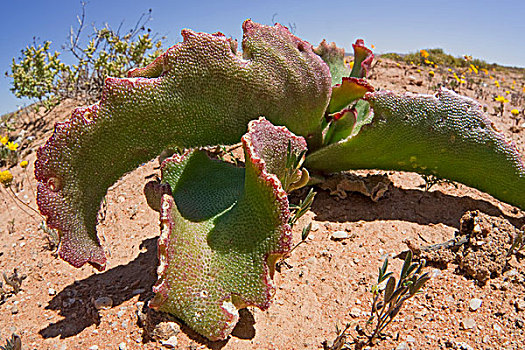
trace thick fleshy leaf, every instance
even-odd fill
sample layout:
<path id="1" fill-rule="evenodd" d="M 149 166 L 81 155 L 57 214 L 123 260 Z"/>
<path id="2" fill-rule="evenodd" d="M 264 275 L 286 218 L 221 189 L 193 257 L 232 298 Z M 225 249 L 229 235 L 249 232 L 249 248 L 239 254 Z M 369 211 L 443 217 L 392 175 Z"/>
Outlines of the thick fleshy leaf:
<path id="1" fill-rule="evenodd" d="M 340 111 L 351 103 L 355 101 L 364 97 L 367 92 L 373 92 L 374 88 L 366 81 L 367 80 L 350 77 L 342 79 L 342 83 L 333 87 L 331 97 L 327 111 L 331 114 Z"/>
<path id="2" fill-rule="evenodd" d="M 162 181 L 171 186 L 172 194 L 163 194 L 161 208 L 161 236 L 159 240 L 159 279 L 154 288 L 156 295 L 149 306 L 175 315 L 196 331 L 212 340 L 224 339 L 230 334 L 238 319 L 237 309 L 251 305 L 266 309 L 274 292 L 272 279 L 276 261 L 291 249 L 291 229 L 288 223 L 290 215 L 287 197 L 276 174 L 284 173 L 282 158 L 286 159 L 288 140 L 292 141 L 291 152 L 297 155 L 307 148 L 304 139 L 296 137 L 285 129 L 272 126 L 268 121 L 262 119 L 250 122 L 249 133 L 242 138 L 246 161 L 246 169 L 236 168 L 230 164 L 211 159 L 203 152 L 197 151 L 168 159 L 162 165 Z"/>
<path id="3" fill-rule="evenodd" d="M 77 108 L 68 121 L 56 125 L 54 134 L 38 152 L 35 172 L 38 182 L 38 204 L 50 228 L 57 229 L 61 237 L 59 255 L 77 268 L 88 262 L 100 269 L 104 268 L 106 259 L 96 234 L 96 216 L 100 202 L 107 190 L 120 176 L 153 157 L 169 146 L 190 147 L 238 142 L 249 121 L 263 115 L 276 124 L 285 125 L 294 132 L 306 136 L 312 144 L 320 143 L 320 122 L 328 103 L 331 81 L 328 66 L 313 52 L 310 44 L 294 36 L 283 26 L 264 26 L 248 20 L 243 25 L 243 55 L 236 52 L 237 42 L 219 33 L 214 34 L 196 33 L 190 30 L 182 30 L 184 41 L 172 47 L 147 67 L 131 71 L 128 79 L 107 78 L 101 102 L 86 108 Z"/>
<path id="4" fill-rule="evenodd" d="M 355 128 L 351 136 L 337 143 L 330 145 L 307 156 L 305 163 L 306 168 L 327 172 L 334 172 L 352 169 L 377 169 L 411 171 L 432 175 L 460 182 L 488 193 L 501 200 L 525 209 L 525 169 L 515 146 L 506 142 L 504 136 L 495 130 L 491 122 L 484 114 L 481 107 L 477 102 L 442 88 L 436 95 L 397 94 L 386 91 L 367 94 L 366 100 L 370 102 L 373 111 L 370 120 L 363 120 L 363 125 Z"/>
<path id="5" fill-rule="evenodd" d="M 322 58 L 324 62 L 328 65 L 332 79 L 332 85 L 341 84 L 344 77 L 350 77 L 351 69 L 349 65 L 345 64 L 344 59 L 345 52 L 343 48 L 338 48 L 334 42 L 328 44 L 327 40 L 323 40 L 315 49 L 314 47 L 314 52 Z"/>
<path id="6" fill-rule="evenodd" d="M 358 38 L 353 46 L 354 52 L 354 62 L 352 70 L 350 76 L 360 78 L 366 78 L 369 70 L 370 70 L 374 55 L 371 50 L 367 48 L 364 44 L 364 40 Z"/>

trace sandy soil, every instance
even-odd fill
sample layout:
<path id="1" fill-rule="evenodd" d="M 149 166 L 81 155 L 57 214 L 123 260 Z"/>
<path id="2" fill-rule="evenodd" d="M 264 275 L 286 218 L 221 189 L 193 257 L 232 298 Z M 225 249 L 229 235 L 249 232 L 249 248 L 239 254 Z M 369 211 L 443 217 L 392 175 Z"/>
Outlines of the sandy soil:
<path id="1" fill-rule="evenodd" d="M 275 276 L 277 292 L 271 307 L 264 312 L 254 308 L 241 309 L 241 319 L 229 340 L 211 343 L 177 321 L 150 311 L 144 305 L 153 295 L 151 288 L 156 279 L 156 239 L 158 235 L 158 215 L 148 207 L 142 194 L 142 187 L 148 177 L 159 172 L 156 159 L 122 178 L 108 192 L 103 218 L 97 230 L 108 255 L 107 271 L 99 272 L 88 266 L 76 269 L 55 257 L 43 230 L 39 228 L 41 219 L 37 214 L 17 205 L 4 188 L 0 192 L 0 270 L 10 276 L 16 268 L 18 275 L 25 275 L 20 292 L 14 295 L 8 285 L 0 305 L 0 344 L 14 332 L 20 335 L 25 349 L 163 349 L 162 341 L 175 334 L 179 349 L 321 349 L 323 341 L 332 342 L 336 336 L 336 326 L 352 323 L 348 340 L 357 335 L 355 325 L 364 326 L 371 308 L 370 288 L 385 257 L 390 257 L 391 269 L 398 273 L 403 261 L 396 256 L 410 245 L 416 247 L 444 242 L 459 234 L 461 218 L 469 211 L 477 211 L 486 228 L 488 238 L 496 228 L 504 235 L 525 223 L 524 213 L 483 193 L 463 185 L 439 184 L 426 191 L 422 188 L 424 181 L 418 174 L 391 172 L 356 172 L 362 176 L 368 174 L 385 174 L 392 182 L 390 189 L 376 202 L 361 194 L 349 192 L 344 200 L 320 188 L 312 209 L 294 228 L 294 240 L 300 241 L 300 231 L 308 222 L 313 222 L 313 230 L 306 243 L 299 246 Z M 469 261 L 470 270 L 462 261 L 473 256 L 462 250 L 448 260 L 426 268 L 433 277 L 424 288 L 424 292 L 409 300 L 388 330 L 389 336 L 373 348 L 380 349 L 521 349 L 525 343 L 525 286 L 524 263 L 512 258 L 504 268 L 485 274 L 481 281 L 468 271 L 488 268 L 482 260 Z M 23 149 L 23 158 L 30 162 L 26 170 L 16 166 L 11 169 L 15 177 L 12 189 L 21 200 L 35 208 L 33 168 L 36 149 L 49 137 L 54 122 L 68 117 L 74 103 L 67 102 L 42 119 L 32 114 L 21 117 L 19 126 L 36 138 Z M 431 80 L 427 73 L 428 69 L 382 59 L 373 70 L 371 82 L 374 86 L 393 90 L 432 93 L 432 87 L 452 75 L 444 68 L 434 69 L 437 75 Z M 497 89 L 489 78 L 481 73 L 475 77 L 482 83 L 462 88 L 460 92 L 487 104 L 490 116 L 496 125 L 525 155 L 525 131 L 509 112 L 512 107 L 523 110 L 524 106 L 507 103 L 502 117 L 491 114 L 497 103 L 493 101 L 494 94 L 505 94 L 505 87 Z M 490 73 L 509 86 L 513 79 L 521 89 L 523 77 L 511 72 Z M 331 240 L 332 233 L 341 230 L 349 233 L 346 240 Z M 472 299 L 481 299 L 481 306 L 472 312 L 470 305 Z M 303 192 L 291 196 L 292 201 L 298 201 Z"/>

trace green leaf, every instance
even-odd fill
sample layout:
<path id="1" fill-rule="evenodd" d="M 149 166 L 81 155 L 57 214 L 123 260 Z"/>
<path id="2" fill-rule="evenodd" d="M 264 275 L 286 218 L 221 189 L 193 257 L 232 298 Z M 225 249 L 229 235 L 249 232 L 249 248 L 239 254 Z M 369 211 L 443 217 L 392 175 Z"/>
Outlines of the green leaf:
<path id="1" fill-rule="evenodd" d="M 391 301 L 396 285 L 396 281 L 395 277 L 390 277 L 387 282 L 384 293 L 384 300 L 385 304 L 389 303 Z"/>
<path id="2" fill-rule="evenodd" d="M 356 100 L 361 99 L 368 92 L 373 92 L 374 89 L 366 80 L 349 77 L 347 78 L 343 78 L 342 83 L 333 87 L 330 102 L 327 111 L 329 114 L 334 113 L 340 111 Z"/>
<path id="3" fill-rule="evenodd" d="M 159 279 L 154 288 L 155 296 L 149 307 L 175 315 L 200 334 L 212 340 L 224 339 L 230 334 L 238 319 L 237 309 L 249 306 L 256 306 L 264 310 L 269 306 L 271 297 L 275 292 L 272 281 L 276 261 L 290 251 L 292 241 L 291 230 L 288 221 L 290 215 L 287 196 L 278 178 L 268 165 L 272 163 L 272 159 L 266 157 L 271 154 L 282 154 L 284 163 L 286 155 L 286 138 L 296 138 L 290 133 L 262 119 L 249 123 L 249 133 L 243 137 L 246 165 L 245 169 L 237 168 L 230 164 L 210 159 L 203 151 L 195 151 L 167 159 L 162 166 L 162 181 L 171 187 L 172 194 L 163 194 L 161 204 L 161 236 L 159 240 Z M 271 152 L 267 150 L 268 146 L 275 149 Z"/>
<path id="4" fill-rule="evenodd" d="M 338 48 L 334 42 L 328 44 L 327 40 L 323 40 L 317 47 L 313 49 L 316 54 L 319 55 L 328 66 L 330 70 L 330 74 L 332 79 L 332 85 L 341 84 L 344 77 L 349 77 L 351 72 L 350 68 L 344 61 L 345 52 L 343 48 Z"/>
<path id="5" fill-rule="evenodd" d="M 407 277 L 408 273 L 407 273 L 410 266 L 412 262 L 412 257 L 413 255 L 411 250 L 408 250 L 404 262 L 401 272 L 400 277 L 400 282 L 404 280 Z"/>
<path id="6" fill-rule="evenodd" d="M 196 33 L 190 30 L 182 30 L 183 42 L 172 47 L 147 67 L 129 71 L 129 78 L 106 78 L 101 101 L 95 105 L 76 109 L 68 121 L 57 124 L 53 135 L 39 151 L 34 172 L 38 181 L 38 205 L 50 228 L 57 229 L 62 239 L 58 254 L 65 260 L 78 268 L 88 261 L 99 269 L 104 269 L 106 258 L 97 236 L 96 228 L 99 205 L 108 188 L 124 174 L 156 156 L 164 149 L 174 146 L 185 148 L 221 144 L 237 143 L 246 130 L 248 122 L 262 115 L 275 124 L 284 125 L 297 134 L 307 135 L 312 143 L 320 143 L 320 124 L 329 99 L 331 81 L 328 66 L 313 52 L 310 44 L 294 36 L 283 26 L 264 26 L 248 20 L 244 23 L 243 54 L 236 53 L 236 42 L 220 34 Z"/>
<path id="7" fill-rule="evenodd" d="M 357 39 L 355 44 L 352 45 L 354 50 L 354 62 L 352 70 L 350 76 L 360 78 L 366 78 L 367 74 L 371 67 L 372 62 L 374 57 L 372 51 L 364 46 L 364 41 L 361 39 Z"/>
<path id="8" fill-rule="evenodd" d="M 370 120 L 364 120 L 361 127 L 347 138 L 316 151 L 308 155 L 304 164 L 308 169 L 330 173 L 352 169 L 377 169 L 411 171 L 437 176 L 466 184 L 486 192 L 501 200 L 525 210 L 525 168 L 515 146 L 506 142 L 504 136 L 495 130 L 490 121 L 484 114 L 480 105 L 472 100 L 442 88 L 436 95 L 397 94 L 386 91 L 380 91 L 367 95 L 366 99 L 370 102 L 372 109 Z"/>

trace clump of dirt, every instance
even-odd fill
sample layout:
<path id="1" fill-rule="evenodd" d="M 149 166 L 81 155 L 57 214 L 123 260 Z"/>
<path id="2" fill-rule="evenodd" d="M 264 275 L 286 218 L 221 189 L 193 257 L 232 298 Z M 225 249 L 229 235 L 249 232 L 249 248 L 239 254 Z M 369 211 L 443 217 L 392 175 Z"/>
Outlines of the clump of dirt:
<path id="1" fill-rule="evenodd" d="M 508 254 L 514 239 L 520 233 L 519 230 L 502 217 L 493 217 L 478 211 L 472 211 L 464 214 L 460 222 L 460 236 L 465 236 L 468 240 L 465 245 L 460 246 L 459 250 L 456 255 L 456 259 L 458 263 L 459 269 L 467 275 L 483 283 L 489 279 L 501 275 L 507 265 L 508 259 Z"/>
<path id="2" fill-rule="evenodd" d="M 419 248 L 417 252 L 419 256 L 434 265 L 446 266 L 450 263 L 456 263 L 460 272 L 484 284 L 490 279 L 500 276 L 508 265 L 509 253 L 515 238 L 522 233 L 508 221 L 502 217 L 494 217 L 476 210 L 466 212 L 460 220 L 460 227 L 454 239 L 445 243 L 423 248 Z"/>

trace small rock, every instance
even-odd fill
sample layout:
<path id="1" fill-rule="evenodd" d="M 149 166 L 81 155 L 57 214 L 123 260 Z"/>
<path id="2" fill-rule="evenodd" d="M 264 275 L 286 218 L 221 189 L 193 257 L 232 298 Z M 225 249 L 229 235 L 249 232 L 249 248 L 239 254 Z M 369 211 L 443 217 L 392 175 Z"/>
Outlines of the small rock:
<path id="1" fill-rule="evenodd" d="M 157 324 L 154 329 L 152 333 L 152 337 L 153 339 L 161 341 L 166 340 L 166 341 L 177 335 L 180 331 L 180 326 L 175 322 L 162 322 L 158 324 Z"/>
<path id="2" fill-rule="evenodd" d="M 121 350 L 127 350 L 127 348 L 126 343 L 122 342 L 118 345 L 118 349 Z"/>
<path id="3" fill-rule="evenodd" d="M 164 347 L 169 348 L 173 348 L 177 347 L 178 343 L 178 340 L 176 336 L 171 336 L 168 340 L 164 341 L 161 341 L 161 343 Z"/>
<path id="4" fill-rule="evenodd" d="M 482 304 L 482 300 L 477 298 L 474 298 L 469 301 L 469 307 L 470 311 L 475 311 L 480 308 L 481 304 Z"/>
<path id="5" fill-rule="evenodd" d="M 502 330 L 501 326 L 497 323 L 494 323 L 493 325 L 493 329 L 497 332 L 501 332 Z"/>
<path id="6" fill-rule="evenodd" d="M 460 321 L 460 327 L 465 330 L 474 328 L 476 325 L 476 323 L 474 319 L 470 318 L 465 318 Z"/>
<path id="7" fill-rule="evenodd" d="M 396 348 L 396 350 L 408 350 L 409 348 L 408 344 L 406 343 L 408 342 L 401 342 L 401 344 L 400 342 Z"/>
<path id="8" fill-rule="evenodd" d="M 100 348 L 96 345 L 94 345 L 88 348 L 90 350 L 97 350 Z"/>
<path id="9" fill-rule="evenodd" d="M 414 343 L 416 341 L 414 337 L 410 335 L 409 334 L 406 338 L 406 342 L 410 343 Z"/>
<path id="10" fill-rule="evenodd" d="M 464 342 L 459 342 L 456 344 L 458 349 L 461 350 L 474 350 L 474 348 L 473 348 L 468 344 Z"/>
<path id="11" fill-rule="evenodd" d="M 119 312 L 118 310 L 117 317 L 120 318 L 125 314 L 125 310 L 120 310 Z"/>
<path id="12" fill-rule="evenodd" d="M 113 305 L 113 301 L 111 298 L 107 297 L 102 297 L 98 298 L 93 302 L 96 309 L 99 310 L 104 309 L 108 309 L 112 307 Z"/>
<path id="13" fill-rule="evenodd" d="M 13 314 L 17 314 L 19 311 L 17 305 L 13 305 L 11 309 L 11 313 Z"/>
<path id="14" fill-rule="evenodd" d="M 319 228 L 319 224 L 315 223 L 313 223 L 311 227 L 311 231 L 314 232 L 318 230 Z"/>
<path id="15" fill-rule="evenodd" d="M 52 288 L 49 288 L 48 291 L 48 295 L 52 296 L 55 295 L 56 295 L 56 290 Z"/>
<path id="16" fill-rule="evenodd" d="M 515 301 L 515 306 L 517 311 L 524 311 L 525 309 L 525 300 L 521 299 L 519 299 Z"/>
<path id="17" fill-rule="evenodd" d="M 332 233 L 331 238 L 333 240 L 341 240 L 349 238 L 349 234 L 347 232 L 343 231 L 336 231 Z"/>
<path id="18" fill-rule="evenodd" d="M 351 317 L 356 318 L 357 318 L 362 314 L 361 309 L 360 309 L 356 307 L 352 308 L 351 307 L 350 313 L 349 313 Z"/>

